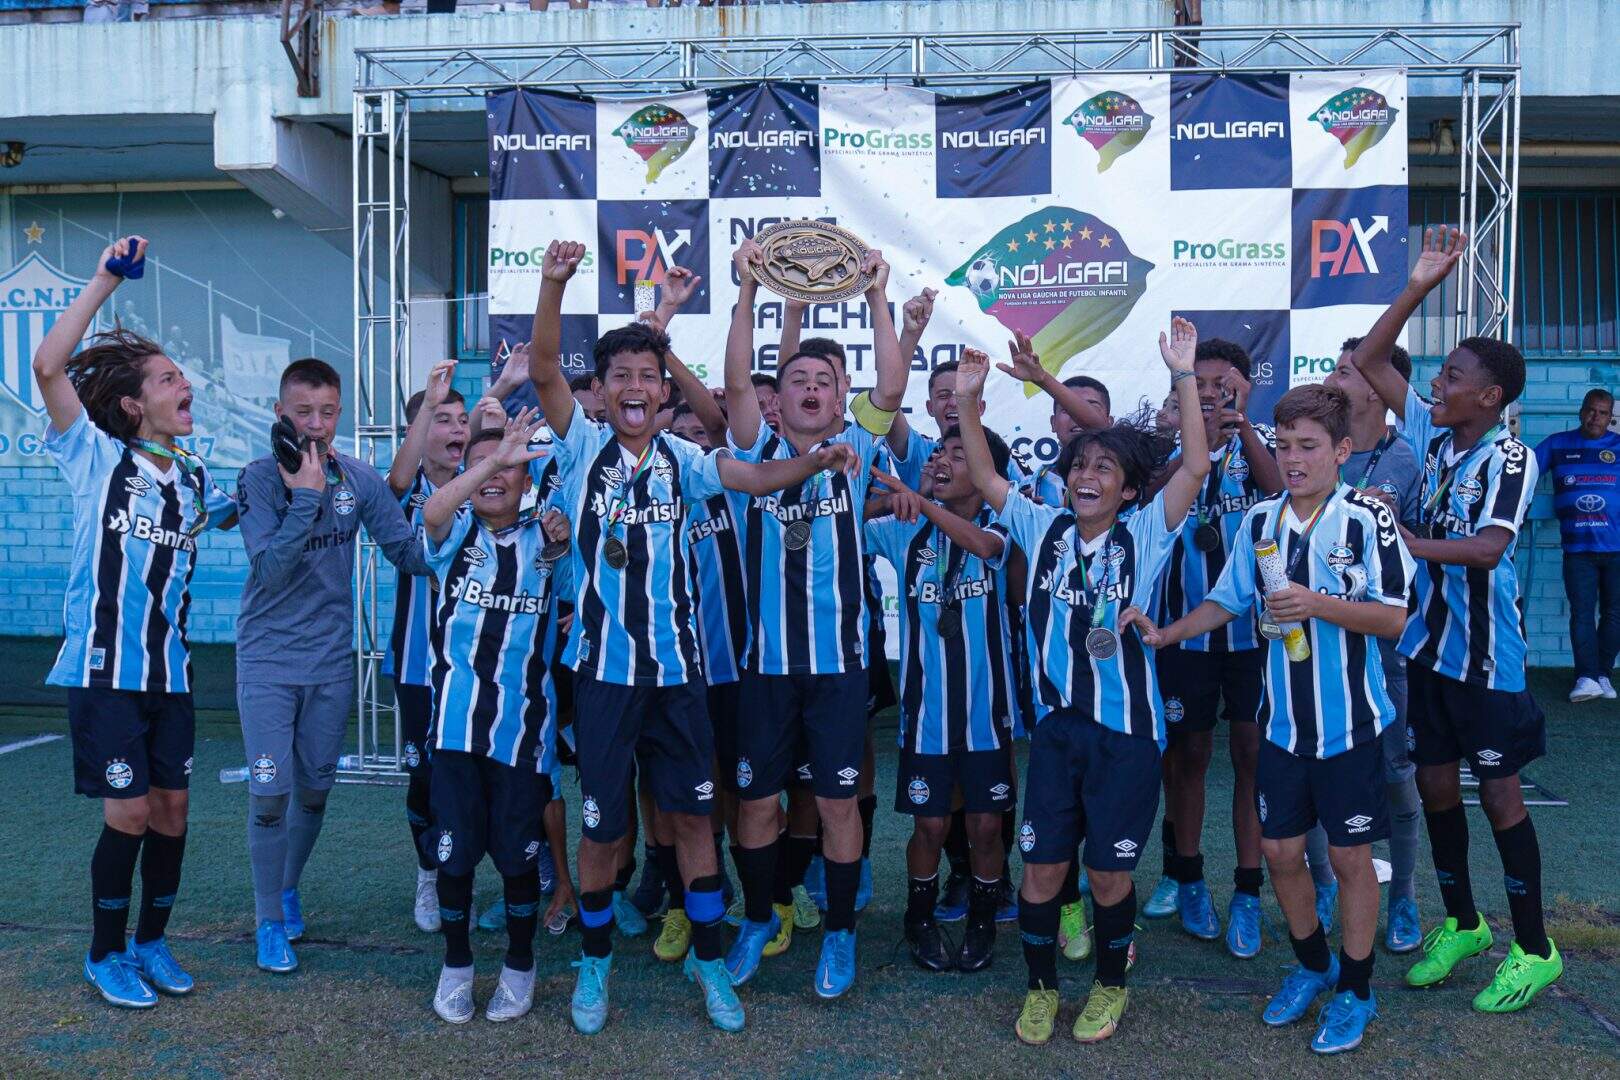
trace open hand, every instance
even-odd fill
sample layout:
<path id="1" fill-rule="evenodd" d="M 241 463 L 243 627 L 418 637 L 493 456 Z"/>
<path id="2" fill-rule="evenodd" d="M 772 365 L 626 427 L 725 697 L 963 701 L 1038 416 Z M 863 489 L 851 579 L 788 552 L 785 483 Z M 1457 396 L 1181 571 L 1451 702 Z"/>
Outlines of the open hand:
<path id="1" fill-rule="evenodd" d="M 970 347 L 963 350 L 958 363 L 956 392 L 959 399 L 978 401 L 982 396 L 985 380 L 990 364 L 988 355 L 981 350 Z"/>
<path id="2" fill-rule="evenodd" d="M 452 386 L 451 381 L 458 362 L 453 358 L 436 363 L 430 370 L 424 390 L 422 407 L 426 412 L 435 409 L 445 401 Z"/>
<path id="3" fill-rule="evenodd" d="M 1162 357 L 1166 365 L 1172 372 L 1193 371 L 1198 337 L 1197 330 L 1190 321 L 1178 316 L 1173 318 L 1169 334 L 1162 332 L 1159 337 L 1159 345 Z"/>
<path id="4" fill-rule="evenodd" d="M 683 306 L 695 293 L 703 281 L 702 277 L 686 267 L 676 266 L 668 270 L 662 286 L 662 291 L 659 307 L 663 322 L 667 325 L 668 317 Z M 668 314 L 662 313 L 668 308 Z"/>
<path id="5" fill-rule="evenodd" d="M 1423 237 L 1421 253 L 1410 274 L 1409 283 L 1425 293 L 1439 285 L 1449 274 L 1467 248 L 1467 236 L 1454 227 L 1443 226 L 1438 229 L 1426 227 Z"/>
<path id="6" fill-rule="evenodd" d="M 812 455 L 820 470 L 825 471 L 843 471 L 853 479 L 860 469 L 861 460 L 852 447 L 846 443 L 835 443 L 818 448 Z"/>
<path id="7" fill-rule="evenodd" d="M 1044 371 L 1040 364 L 1039 357 L 1027 335 L 1015 331 L 1014 339 L 1008 342 L 1010 362 L 996 365 L 1002 372 L 1027 383 L 1039 383 Z"/>
<path id="8" fill-rule="evenodd" d="M 506 421 L 502 440 L 493 457 L 499 468 L 504 468 L 523 465 L 546 454 L 550 448 L 546 443 L 540 442 L 530 445 L 543 422 L 538 409 L 529 407 L 522 409 L 513 417 Z"/>
<path id="9" fill-rule="evenodd" d="M 1121 611 L 1118 617 L 1118 624 L 1121 631 L 1131 627 L 1135 628 L 1144 644 L 1156 648 L 1161 646 L 1166 640 L 1166 635 L 1139 607 L 1132 605 Z"/>

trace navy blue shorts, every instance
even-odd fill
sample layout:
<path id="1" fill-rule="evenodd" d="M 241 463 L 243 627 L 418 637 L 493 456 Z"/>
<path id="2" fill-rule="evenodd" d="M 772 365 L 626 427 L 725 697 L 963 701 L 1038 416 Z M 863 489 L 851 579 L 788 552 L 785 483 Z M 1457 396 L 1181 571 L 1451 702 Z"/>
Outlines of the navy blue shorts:
<path id="1" fill-rule="evenodd" d="M 1363 845 L 1389 837 L 1383 749 L 1376 739 L 1326 759 L 1296 755 L 1267 740 L 1261 740 L 1256 775 L 1256 805 L 1264 839 L 1281 840 L 1302 836 L 1320 822 L 1332 846 L 1345 848 Z"/>
<path id="2" fill-rule="evenodd" d="M 746 671 L 742 674 L 737 763 L 734 779 L 742 799 L 771 798 L 780 793 L 793 775 L 808 766 L 810 783 L 817 797 L 836 799 L 855 797 L 863 759 L 867 732 L 868 670 L 858 669 L 843 673 L 811 675 L 763 675 Z"/>
<path id="3" fill-rule="evenodd" d="M 657 807 L 664 812 L 707 816 L 715 805 L 712 768 L 715 751 L 704 683 L 691 683 L 660 687 L 618 685 L 577 673 L 575 680 L 574 730 L 584 837 L 598 843 L 612 843 L 629 831 L 632 778 L 648 786 Z"/>
<path id="4" fill-rule="evenodd" d="M 1017 838 L 1025 863 L 1057 864 L 1072 861 L 1077 844 L 1085 839 L 1082 861 L 1087 868 L 1103 871 L 1133 871 L 1151 831 L 1158 809 L 1161 781 L 1159 744 L 1152 738 L 1124 734 L 1100 725 L 1079 709 L 1057 709 L 1038 722 L 1031 737 L 1024 797 L 1024 819 Z"/>
<path id="5" fill-rule="evenodd" d="M 429 767 L 428 731 L 433 712 L 431 687 L 396 683 L 395 690 L 401 728 L 403 763 L 406 772 L 413 775 Z"/>
<path id="6" fill-rule="evenodd" d="M 714 740 L 718 777 L 728 790 L 735 791 L 738 725 L 740 712 L 740 682 L 733 682 L 707 686 L 706 703 Z"/>
<path id="7" fill-rule="evenodd" d="M 105 688 L 68 688 L 68 714 L 74 754 L 75 792 L 94 798 L 125 799 L 146 796 L 151 788 L 182 790 L 188 789 L 196 734 L 192 694 L 117 690 Z"/>
<path id="8" fill-rule="evenodd" d="M 1177 646 L 1158 650 L 1155 656 L 1156 669 L 1163 698 L 1167 732 L 1172 740 L 1179 734 L 1209 731 L 1216 727 L 1217 713 L 1228 722 L 1256 723 L 1263 690 L 1265 648 L 1259 648 L 1230 652 L 1196 652 Z"/>
<path id="9" fill-rule="evenodd" d="M 981 751 L 958 750 L 945 754 L 920 754 L 902 747 L 896 775 L 895 812 L 921 817 L 943 817 L 952 814 L 953 791 L 959 788 L 963 798 L 963 810 L 968 813 L 1002 813 L 1016 804 L 1011 748 L 1004 744 L 1000 749 Z"/>
<path id="10" fill-rule="evenodd" d="M 1482 780 L 1509 777 L 1545 753 L 1545 717 L 1529 691 L 1510 692 L 1476 686 L 1441 675 L 1420 663 L 1410 662 L 1407 668 L 1408 694 L 1407 719 L 1410 731 L 1410 758 L 1417 766 L 1450 764 L 1466 758 L 1475 777 Z"/>
<path id="11" fill-rule="evenodd" d="M 432 827 L 421 836 L 426 858 L 452 876 L 471 874 L 486 852 L 502 876 L 516 876 L 538 867 L 537 856 L 543 839 L 542 808 L 552 798 L 548 778 L 529 769 L 507 765 L 483 755 L 443 749 L 434 754 L 430 793 Z"/>

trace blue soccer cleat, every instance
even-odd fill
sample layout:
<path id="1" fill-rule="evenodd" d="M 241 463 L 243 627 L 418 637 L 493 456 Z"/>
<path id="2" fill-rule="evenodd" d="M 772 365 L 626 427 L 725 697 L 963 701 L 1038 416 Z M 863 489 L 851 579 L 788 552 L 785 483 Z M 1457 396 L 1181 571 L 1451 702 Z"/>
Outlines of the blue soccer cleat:
<path id="1" fill-rule="evenodd" d="M 129 950 L 130 957 L 136 962 L 141 976 L 151 987 L 163 993 L 175 996 L 182 996 L 191 992 L 195 984 L 194 979 L 182 969 L 169 950 L 164 936 L 147 943 L 133 942 Z"/>
<path id="2" fill-rule="evenodd" d="M 1343 991 L 1332 998 L 1322 1009 L 1318 1017 L 1318 1029 L 1311 1042 L 1311 1049 L 1320 1054 L 1334 1054 L 1347 1052 L 1356 1049 L 1362 1041 L 1367 1026 L 1377 1015 L 1375 996 L 1370 991 L 1367 1000 L 1361 1000 L 1351 991 Z"/>
<path id="3" fill-rule="evenodd" d="M 1386 935 L 1386 946 L 1391 953 L 1401 954 L 1416 950 L 1421 944 L 1423 935 L 1419 911 L 1416 901 L 1409 896 L 1391 897 L 1388 907 Z"/>
<path id="4" fill-rule="evenodd" d="M 301 905 L 301 899 L 297 888 L 283 890 L 282 899 L 283 923 L 289 943 L 298 941 L 304 936 L 306 927 Z"/>
<path id="5" fill-rule="evenodd" d="M 1257 955 L 1261 948 L 1260 902 L 1258 897 L 1245 893 L 1235 893 L 1229 907 L 1226 943 L 1230 953 L 1238 959 L 1249 959 Z"/>
<path id="6" fill-rule="evenodd" d="M 737 996 L 728 971 L 721 959 L 702 961 L 697 959 L 694 952 L 689 952 L 684 962 L 684 971 L 688 979 L 697 983 L 704 993 L 706 1010 L 713 1024 L 721 1030 L 729 1032 L 742 1031 L 745 1025 L 745 1012 Z"/>
<path id="7" fill-rule="evenodd" d="M 950 923 L 965 919 L 968 911 L 969 901 L 970 875 L 952 872 L 948 877 L 940 898 L 935 907 L 934 917 L 937 922 Z"/>
<path id="8" fill-rule="evenodd" d="M 725 960 L 725 965 L 734 986 L 742 986 L 751 979 L 760 965 L 764 949 L 781 931 L 780 919 L 774 912 L 767 923 L 754 922 L 745 918 L 741 925 L 740 931 Z"/>
<path id="9" fill-rule="evenodd" d="M 1019 902 L 1017 889 L 1012 885 L 1009 878 L 1004 876 L 1000 882 L 1000 889 L 995 917 L 995 923 L 1014 923 L 1018 921 Z"/>
<path id="10" fill-rule="evenodd" d="M 856 936 L 853 930 L 826 931 L 815 976 L 815 989 L 818 996 L 824 999 L 838 998 L 848 991 L 854 982 L 856 971 Z"/>
<path id="11" fill-rule="evenodd" d="M 1317 886 L 1315 907 L 1324 935 L 1331 935 L 1334 926 L 1339 894 L 1339 886 L 1336 880 L 1327 885 Z"/>
<path id="12" fill-rule="evenodd" d="M 482 932 L 501 932 L 506 929 L 507 919 L 504 897 L 498 897 L 491 905 L 478 915 L 475 924 L 478 930 Z"/>
<path id="13" fill-rule="evenodd" d="M 1160 878 L 1149 898 L 1141 909 L 1143 917 L 1151 919 L 1165 918 L 1178 913 L 1179 887 L 1175 879 L 1168 876 Z"/>
<path id="14" fill-rule="evenodd" d="M 1212 897 L 1205 882 L 1201 880 L 1195 882 L 1178 884 L 1178 907 L 1182 926 L 1187 933 L 1201 940 L 1212 941 L 1220 936 L 1221 928 L 1214 910 Z"/>
<path id="15" fill-rule="evenodd" d="M 812 858 L 807 867 L 804 882 L 805 889 L 819 910 L 825 912 L 827 905 L 824 857 L 817 853 Z"/>
<path id="16" fill-rule="evenodd" d="M 612 900 L 613 918 L 619 932 L 628 937 L 638 937 L 648 933 L 649 925 L 647 920 L 640 910 L 623 891 L 614 890 Z"/>
<path id="17" fill-rule="evenodd" d="M 1090 895 L 1089 877 L 1086 868 L 1082 867 L 1078 877 L 1078 890 L 1082 898 Z"/>
<path id="18" fill-rule="evenodd" d="M 863 857 L 860 861 L 860 873 L 855 902 L 855 910 L 859 912 L 864 910 L 870 901 L 873 890 L 873 878 L 870 860 Z"/>
<path id="19" fill-rule="evenodd" d="M 298 962 L 288 940 L 284 923 L 267 919 L 260 922 L 256 931 L 257 965 L 261 970 L 276 973 L 286 973 L 297 969 Z"/>
<path id="20" fill-rule="evenodd" d="M 586 1035 L 597 1034 L 605 1025 L 608 1013 L 607 983 L 611 968 L 611 956 L 598 958 L 583 955 L 571 965 L 579 970 L 571 1001 L 571 1019 L 577 1030 Z"/>
<path id="21" fill-rule="evenodd" d="M 110 952 L 101 961 L 93 962 L 87 951 L 83 968 L 85 980 L 110 1004 L 124 1008 L 145 1009 L 154 1007 L 158 1000 L 157 993 L 140 977 L 138 964 L 127 952 Z"/>
<path id="22" fill-rule="evenodd" d="M 1305 1016 L 1320 995 L 1333 991 L 1339 977 L 1339 964 L 1337 956 L 1330 956 L 1329 968 L 1323 972 L 1314 972 L 1297 963 L 1284 978 L 1281 986 L 1268 1002 L 1263 1012 L 1263 1021 L 1270 1026 L 1281 1026 L 1293 1023 Z"/>

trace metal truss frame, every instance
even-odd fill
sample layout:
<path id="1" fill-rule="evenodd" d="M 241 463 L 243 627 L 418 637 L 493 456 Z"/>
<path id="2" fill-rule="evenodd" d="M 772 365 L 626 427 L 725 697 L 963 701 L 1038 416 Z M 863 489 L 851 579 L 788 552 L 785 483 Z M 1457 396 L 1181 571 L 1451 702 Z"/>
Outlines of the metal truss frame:
<path id="1" fill-rule="evenodd" d="M 1096 73 L 1304 73 L 1398 66 L 1412 79 L 1444 80 L 1459 94 L 1460 188 L 1463 226 L 1470 236 L 1450 324 L 1453 341 L 1471 334 L 1509 335 L 1513 322 L 1521 79 L 1518 23 L 1455 23 L 1394 25 L 1242 27 L 1223 26 L 747 37 L 357 49 L 353 114 L 355 431 L 359 457 L 378 463 L 390 460 L 401 436 L 409 376 L 410 122 L 415 110 L 476 109 L 487 92 L 522 87 L 615 97 L 638 97 L 761 80 L 917 85 L 945 92 L 987 92 L 1036 79 Z M 359 751 L 342 772 L 350 781 L 400 775 L 403 744 L 396 713 L 381 691 L 388 616 L 379 610 L 379 552 L 363 542 L 357 557 Z"/>

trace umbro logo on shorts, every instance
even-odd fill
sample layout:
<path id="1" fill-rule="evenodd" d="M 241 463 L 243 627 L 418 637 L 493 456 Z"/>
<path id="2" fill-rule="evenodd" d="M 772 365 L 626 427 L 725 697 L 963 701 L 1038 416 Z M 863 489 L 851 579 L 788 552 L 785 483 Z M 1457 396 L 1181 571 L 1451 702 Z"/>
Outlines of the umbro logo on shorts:
<path id="1" fill-rule="evenodd" d="M 1344 820 L 1345 825 L 1348 826 L 1351 833 L 1359 833 L 1367 831 L 1373 819 L 1366 815 L 1362 814 L 1358 814 Z"/>
<path id="2" fill-rule="evenodd" d="M 706 781 L 694 787 L 699 801 L 712 800 L 714 788 L 712 781 Z"/>
<path id="3" fill-rule="evenodd" d="M 1135 842 L 1129 839 L 1125 839 L 1115 843 L 1113 846 L 1116 851 L 1116 857 L 1123 858 L 1128 858 L 1137 850 L 1138 846 Z"/>
<path id="4" fill-rule="evenodd" d="M 1496 766 L 1501 760 L 1504 755 L 1491 749 L 1485 749 L 1480 751 L 1475 755 L 1477 759 L 1482 766 Z"/>
<path id="5" fill-rule="evenodd" d="M 839 777 L 841 786 L 852 786 L 855 782 L 859 775 L 858 770 L 851 767 L 845 767 L 836 774 Z"/>
<path id="6" fill-rule="evenodd" d="M 531 860 L 536 858 L 539 850 L 539 842 L 536 840 L 531 840 L 526 846 L 524 850 L 525 860 Z"/>
<path id="7" fill-rule="evenodd" d="M 1008 785 L 1004 783 L 999 783 L 990 788 L 990 793 L 994 801 L 999 801 L 1004 799 L 1008 796 L 1010 789 Z"/>

